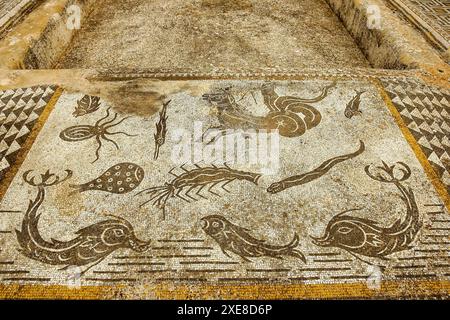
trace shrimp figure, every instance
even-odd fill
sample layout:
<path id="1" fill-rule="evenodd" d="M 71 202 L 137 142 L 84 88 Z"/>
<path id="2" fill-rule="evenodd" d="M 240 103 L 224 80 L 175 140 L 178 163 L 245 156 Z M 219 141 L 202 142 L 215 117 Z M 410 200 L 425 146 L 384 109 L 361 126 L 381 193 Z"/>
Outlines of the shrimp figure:
<path id="1" fill-rule="evenodd" d="M 206 187 L 208 192 L 219 197 L 221 196 L 212 189 L 220 184 L 221 189 L 229 193 L 230 191 L 225 187 L 230 183 L 236 180 L 245 180 L 257 185 L 261 175 L 259 174 L 241 171 L 232 169 L 225 164 L 222 168 L 214 165 L 203 168 L 194 163 L 195 169 L 191 170 L 187 170 L 184 166 L 179 167 L 184 171 L 180 176 L 173 173 L 174 168 L 168 172 L 175 177 L 172 181 L 162 186 L 152 187 L 139 192 L 138 195 L 145 193 L 151 197 L 139 206 L 142 207 L 148 203 L 153 201 L 153 205 L 159 207 L 163 212 L 163 219 L 165 219 L 165 205 L 169 198 L 176 197 L 189 203 L 192 201 L 200 200 L 189 193 L 197 188 L 194 195 L 196 195 L 200 198 L 207 199 L 201 192 Z"/>
<path id="2" fill-rule="evenodd" d="M 97 142 L 98 146 L 95 153 L 96 157 L 92 163 L 95 163 L 99 158 L 99 152 L 102 146 L 102 139 L 110 142 L 119 150 L 118 144 L 113 140 L 106 136 L 110 136 L 122 134 L 131 137 L 137 136 L 120 131 L 118 132 L 109 132 L 110 128 L 117 126 L 130 117 L 126 117 L 119 121 L 115 123 L 118 115 L 115 113 L 112 119 L 108 120 L 110 116 L 110 108 L 108 108 L 106 116 L 97 121 L 94 126 L 90 125 L 79 125 L 70 127 L 62 131 L 59 136 L 63 140 L 69 142 L 76 142 L 86 140 L 95 137 Z"/>

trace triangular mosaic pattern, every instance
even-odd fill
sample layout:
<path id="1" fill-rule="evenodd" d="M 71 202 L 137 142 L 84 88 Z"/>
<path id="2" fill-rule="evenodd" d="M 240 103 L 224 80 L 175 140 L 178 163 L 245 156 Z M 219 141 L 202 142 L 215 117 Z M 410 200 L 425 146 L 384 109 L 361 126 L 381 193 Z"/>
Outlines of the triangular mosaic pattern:
<path id="1" fill-rule="evenodd" d="M 56 86 L 35 86 L 35 87 L 15 89 L 0 91 L 0 182 L 15 161 L 17 155 L 40 115 L 52 97 L 56 89 Z"/>
<path id="2" fill-rule="evenodd" d="M 428 86 L 418 81 L 409 79 L 386 79 L 382 81 L 386 91 L 389 95 L 396 108 L 401 115 L 405 123 L 427 157 L 434 170 L 447 187 L 447 191 L 450 195 L 450 91 Z"/>

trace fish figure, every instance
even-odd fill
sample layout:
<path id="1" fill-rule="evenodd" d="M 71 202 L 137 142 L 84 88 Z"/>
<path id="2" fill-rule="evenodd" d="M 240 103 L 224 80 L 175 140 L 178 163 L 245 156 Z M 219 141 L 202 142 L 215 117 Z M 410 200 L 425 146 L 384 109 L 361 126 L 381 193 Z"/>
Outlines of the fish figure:
<path id="1" fill-rule="evenodd" d="M 361 115 L 362 113 L 359 109 L 361 101 L 361 95 L 365 93 L 365 91 L 360 91 L 359 93 L 358 91 L 356 95 L 347 105 L 344 113 L 346 117 L 350 119 L 354 116 L 357 115 Z"/>
<path id="2" fill-rule="evenodd" d="M 36 183 L 34 177 L 29 177 L 30 171 L 25 172 L 23 176 L 24 180 L 29 184 L 38 188 L 38 192 L 36 198 L 30 201 L 28 208 L 22 222 L 22 226 L 21 230 L 16 230 L 17 239 L 21 248 L 20 251 L 23 255 L 29 258 L 46 264 L 63 266 L 62 270 L 75 266 L 85 266 L 90 265 L 82 274 L 86 273 L 89 269 L 98 264 L 115 251 L 119 249 L 130 249 L 139 253 L 146 252 L 149 248 L 150 242 L 143 241 L 137 238 L 134 232 L 133 226 L 123 218 L 117 217 L 96 223 L 87 227 L 81 229 L 75 233 L 75 237 L 71 240 L 67 241 L 61 241 L 53 239 L 49 240 L 45 240 L 40 233 L 38 226 L 41 215 L 38 211 L 42 204 L 45 198 L 46 192 L 45 188 L 59 184 L 70 178 L 72 174 L 71 170 L 67 170 L 67 176 L 63 180 L 48 171 L 41 176 L 40 182 Z"/>
<path id="3" fill-rule="evenodd" d="M 203 230 L 217 242 L 225 255 L 230 256 L 226 251 L 231 251 L 241 257 L 244 261 L 251 262 L 248 258 L 254 258 L 266 256 L 278 259 L 283 259 L 282 256 L 289 256 L 297 258 L 306 263 L 306 258 L 301 252 L 295 249 L 299 243 L 299 238 L 297 234 L 295 234 L 294 239 L 288 244 L 283 246 L 267 245 L 264 240 L 259 240 L 248 234 L 249 230 L 233 224 L 221 215 L 212 215 L 201 219 L 203 226 L 202 225 Z"/>
<path id="4" fill-rule="evenodd" d="M 272 194 L 276 194 L 293 187 L 303 185 L 318 179 L 320 178 L 330 171 L 333 167 L 342 162 L 347 161 L 356 157 L 362 154 L 365 150 L 365 145 L 363 141 L 360 141 L 360 146 L 358 150 L 353 153 L 339 156 L 328 160 L 324 162 L 317 168 L 309 172 L 299 175 L 293 176 L 278 182 L 272 184 L 266 191 Z"/>
<path id="5" fill-rule="evenodd" d="M 165 144 L 167 132 L 167 122 L 168 118 L 167 113 L 167 108 L 171 101 L 169 101 L 163 104 L 163 108 L 159 115 L 160 115 L 160 117 L 159 121 L 156 125 L 156 133 L 154 134 L 155 144 L 154 160 L 157 160 L 159 156 L 160 148 Z"/>
<path id="6" fill-rule="evenodd" d="M 96 96 L 85 95 L 82 99 L 77 101 L 77 105 L 73 114 L 74 117 L 78 117 L 86 115 L 90 113 L 92 113 L 98 110 L 100 106 L 100 98 Z"/>
<path id="7" fill-rule="evenodd" d="M 78 189 L 73 192 L 82 192 L 94 190 L 102 191 L 117 194 L 125 194 L 132 191 L 138 187 L 144 178 L 144 172 L 143 168 L 133 163 L 126 162 L 117 164 L 111 167 L 100 176 L 97 178 L 87 183 L 79 185 L 70 185 L 70 187 Z"/>
<path id="8" fill-rule="evenodd" d="M 336 247 L 345 250 L 359 259 L 358 255 L 383 259 L 394 253 L 410 249 L 422 225 L 418 209 L 412 189 L 406 187 L 401 183 L 409 178 L 411 174 L 410 168 L 405 164 L 400 161 L 397 165 L 389 166 L 383 162 L 383 167 L 376 167 L 380 171 L 375 174 L 371 172 L 370 166 L 365 168 L 367 175 L 371 178 L 380 182 L 393 184 L 400 192 L 400 197 L 406 206 L 406 213 L 405 217 L 398 219 L 391 225 L 387 227 L 380 226 L 379 223 L 370 219 L 350 216 L 348 213 L 352 211 L 362 210 L 360 209 L 348 210 L 337 215 L 329 222 L 324 236 L 320 238 L 312 238 L 315 244 L 322 247 Z M 399 171 L 402 176 L 397 178 L 395 171 Z"/>

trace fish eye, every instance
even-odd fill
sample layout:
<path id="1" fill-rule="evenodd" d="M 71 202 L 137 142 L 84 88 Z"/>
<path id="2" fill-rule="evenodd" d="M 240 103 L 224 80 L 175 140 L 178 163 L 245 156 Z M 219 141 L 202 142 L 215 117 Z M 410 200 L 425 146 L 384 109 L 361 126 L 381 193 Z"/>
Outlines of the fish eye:
<path id="1" fill-rule="evenodd" d="M 213 222 L 212 225 L 212 226 L 216 228 L 220 226 L 221 225 L 217 222 Z"/>
<path id="2" fill-rule="evenodd" d="M 351 228 L 347 227 L 341 227 L 336 231 L 340 232 L 338 233 L 347 234 L 351 232 L 352 230 Z"/>
<path id="3" fill-rule="evenodd" d="M 121 229 L 115 229 L 114 231 L 114 235 L 118 237 L 122 236 L 124 235 L 124 231 Z"/>

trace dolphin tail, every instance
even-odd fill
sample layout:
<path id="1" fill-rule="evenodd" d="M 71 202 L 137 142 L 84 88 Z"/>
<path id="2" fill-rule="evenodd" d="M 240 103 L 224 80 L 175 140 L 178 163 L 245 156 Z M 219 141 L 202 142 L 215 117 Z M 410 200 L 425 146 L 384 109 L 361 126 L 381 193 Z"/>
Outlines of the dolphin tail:
<path id="1" fill-rule="evenodd" d="M 303 253 L 296 249 L 294 249 L 298 246 L 299 242 L 299 237 L 296 233 L 294 237 L 294 238 L 287 246 L 285 254 L 289 256 L 297 258 L 301 260 L 305 263 L 307 262 L 306 259 L 306 258 Z"/>

